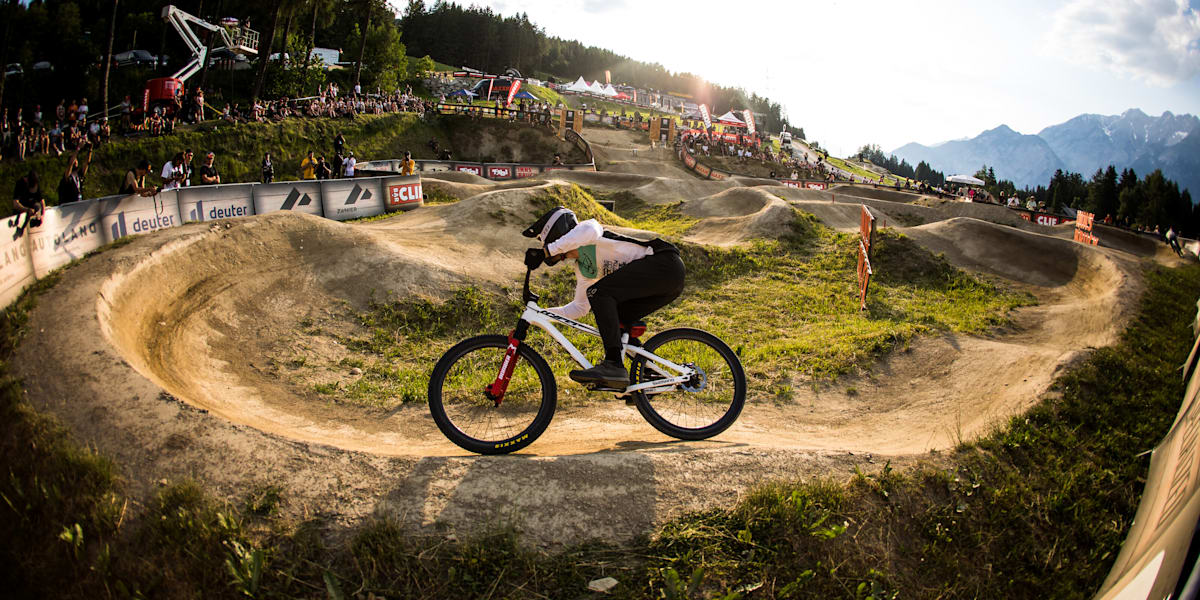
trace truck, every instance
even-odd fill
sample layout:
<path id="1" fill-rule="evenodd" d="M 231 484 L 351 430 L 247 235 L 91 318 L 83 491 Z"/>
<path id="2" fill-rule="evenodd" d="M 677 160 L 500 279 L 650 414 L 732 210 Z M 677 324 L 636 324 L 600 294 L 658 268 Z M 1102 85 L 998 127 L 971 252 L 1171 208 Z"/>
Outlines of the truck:
<path id="1" fill-rule="evenodd" d="M 790 147 L 792 143 L 792 135 L 788 131 L 783 131 L 780 135 L 780 141 L 781 147 Z"/>

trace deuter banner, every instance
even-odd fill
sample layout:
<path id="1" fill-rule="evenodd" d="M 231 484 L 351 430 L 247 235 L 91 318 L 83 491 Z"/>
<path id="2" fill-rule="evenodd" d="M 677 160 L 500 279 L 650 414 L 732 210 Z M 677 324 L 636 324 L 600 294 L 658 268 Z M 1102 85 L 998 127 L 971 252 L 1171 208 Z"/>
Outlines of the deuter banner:
<path id="1" fill-rule="evenodd" d="M 116 240 L 131 235 L 137 235 L 177 226 L 181 224 L 178 208 L 178 196 L 176 190 L 169 190 L 150 197 L 130 196 L 112 198 L 100 202 L 100 218 L 106 243 L 111 243 Z"/>
<path id="2" fill-rule="evenodd" d="M 196 186 L 179 189 L 179 209 L 184 222 L 209 221 L 226 218 L 250 216 L 254 214 L 253 191 L 255 184 L 232 184 L 228 185 Z"/>

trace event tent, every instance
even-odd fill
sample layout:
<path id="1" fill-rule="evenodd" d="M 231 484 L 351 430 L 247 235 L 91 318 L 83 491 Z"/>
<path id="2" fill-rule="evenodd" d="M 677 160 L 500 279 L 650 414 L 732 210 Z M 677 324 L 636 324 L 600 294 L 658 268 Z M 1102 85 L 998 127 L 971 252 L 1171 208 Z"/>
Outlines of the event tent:
<path id="1" fill-rule="evenodd" d="M 466 89 L 460 89 L 452 92 L 447 95 L 452 96 L 469 96 L 473 97 L 478 95 Z"/>
<path id="2" fill-rule="evenodd" d="M 513 97 L 516 99 L 524 99 L 537 100 L 537 97 L 528 92 L 529 91 L 521 90 Z"/>
<path id="3" fill-rule="evenodd" d="M 565 87 L 565 91 L 569 91 L 579 93 L 589 93 L 592 91 L 587 83 L 581 75 L 575 82 Z"/>
<path id="4" fill-rule="evenodd" d="M 610 97 L 617 97 L 618 93 L 611 84 L 606 84 L 602 89 L 601 93 L 605 96 Z"/>
<path id="5" fill-rule="evenodd" d="M 738 126 L 744 126 L 747 124 L 739 118 L 731 111 L 727 111 L 726 113 L 716 118 L 716 120 L 719 124 Z"/>
<path id="6" fill-rule="evenodd" d="M 964 175 L 953 175 L 946 178 L 946 182 L 977 186 L 981 186 L 985 185 L 985 182 L 975 177 Z"/>

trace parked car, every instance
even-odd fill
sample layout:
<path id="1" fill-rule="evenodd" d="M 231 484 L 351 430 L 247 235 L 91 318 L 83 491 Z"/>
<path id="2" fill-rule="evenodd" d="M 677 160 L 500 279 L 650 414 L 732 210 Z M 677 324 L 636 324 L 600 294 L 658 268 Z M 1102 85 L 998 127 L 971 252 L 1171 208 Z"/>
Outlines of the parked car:
<path id="1" fill-rule="evenodd" d="M 53 65 L 48 61 L 38 61 L 31 66 L 33 71 L 51 72 L 55 71 Z"/>
<path id="2" fill-rule="evenodd" d="M 119 67 L 129 66 L 144 67 L 156 67 L 159 63 L 160 58 L 144 50 L 130 50 L 113 55 L 114 64 Z"/>
<path id="3" fill-rule="evenodd" d="M 5 77 L 13 75 L 19 75 L 23 74 L 22 66 L 18 63 L 11 63 L 6 66 L 5 73 Z"/>

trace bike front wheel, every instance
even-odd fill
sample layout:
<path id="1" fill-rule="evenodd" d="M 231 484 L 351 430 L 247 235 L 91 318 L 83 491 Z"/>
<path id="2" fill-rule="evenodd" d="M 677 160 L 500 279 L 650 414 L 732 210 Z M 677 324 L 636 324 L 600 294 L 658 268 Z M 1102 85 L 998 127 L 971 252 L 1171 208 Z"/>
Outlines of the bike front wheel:
<path id="1" fill-rule="evenodd" d="M 676 328 L 659 333 L 644 344 L 644 349 L 666 360 L 696 369 L 696 377 L 665 392 L 638 393 L 637 409 L 649 423 L 659 431 L 669 436 L 685 440 L 707 439 L 724 431 L 737 419 L 744 405 L 746 392 L 745 374 L 737 355 L 719 338 L 702 330 L 689 328 Z M 642 383 L 663 377 L 646 358 L 637 355 L 631 364 L 631 379 L 633 383 Z"/>
<path id="2" fill-rule="evenodd" d="M 503 454 L 522 449 L 538 438 L 548 426 L 555 410 L 557 389 L 552 370 L 537 352 L 525 344 L 519 346 L 512 376 L 502 401 L 498 404 L 486 394 L 485 388 L 495 381 L 506 355 L 509 339 L 502 335 L 484 335 L 464 340 L 447 351 L 436 364 L 430 378 L 428 393 L 429 408 L 434 421 L 446 437 L 463 449 L 480 454 Z"/>

